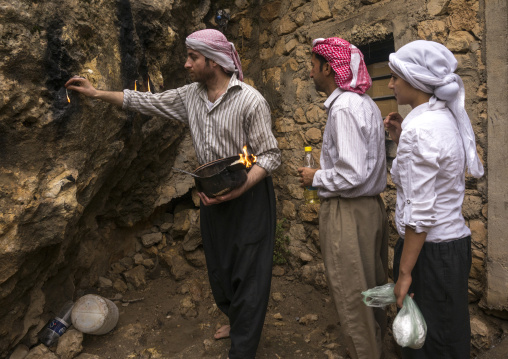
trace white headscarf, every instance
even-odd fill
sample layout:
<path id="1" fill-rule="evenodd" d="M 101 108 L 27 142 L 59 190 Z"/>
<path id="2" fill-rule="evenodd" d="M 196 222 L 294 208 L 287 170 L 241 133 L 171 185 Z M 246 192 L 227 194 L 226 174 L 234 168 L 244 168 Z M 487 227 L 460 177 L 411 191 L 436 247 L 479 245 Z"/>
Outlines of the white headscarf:
<path id="1" fill-rule="evenodd" d="M 477 153 L 474 133 L 471 123 L 464 106 L 465 98 L 465 91 L 463 82 L 460 76 L 454 73 L 457 67 L 457 61 L 451 51 L 441 44 L 431 41 L 417 40 L 403 46 L 395 53 L 389 55 L 389 66 L 393 71 L 412 86 L 426 93 L 434 94 L 430 100 L 430 105 L 434 104 L 438 99 L 445 101 L 447 106 L 455 117 L 465 150 L 468 170 L 473 176 L 478 178 L 482 176 L 485 171 Z"/>

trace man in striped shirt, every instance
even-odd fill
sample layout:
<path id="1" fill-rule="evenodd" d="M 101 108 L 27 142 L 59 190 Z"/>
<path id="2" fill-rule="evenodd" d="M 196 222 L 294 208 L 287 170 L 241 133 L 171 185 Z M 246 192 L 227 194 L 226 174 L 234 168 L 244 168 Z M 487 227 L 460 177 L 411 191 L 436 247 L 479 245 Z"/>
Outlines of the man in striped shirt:
<path id="1" fill-rule="evenodd" d="M 214 198 L 209 198 L 203 193 L 199 193 L 201 200 L 200 213 L 201 232 L 211 287 L 217 306 L 229 317 L 229 324 L 217 329 L 215 339 L 231 336 L 230 359 L 247 359 L 255 357 L 267 308 L 270 288 L 275 230 L 275 196 L 270 173 L 280 165 L 280 152 L 271 129 L 271 114 L 267 102 L 257 90 L 242 82 L 243 75 L 239 58 L 234 46 L 218 30 L 200 30 L 187 37 L 186 42 L 188 55 L 185 67 L 194 83 L 158 94 L 126 90 L 118 92 L 96 90 L 87 79 L 74 77 L 64 85 L 71 90 L 148 115 L 159 116 L 184 122 L 189 126 L 198 160 L 201 164 L 242 153 L 243 146 L 247 144 L 248 152 L 257 155 L 257 162 L 250 170 L 244 184 L 228 193 Z"/>
<path id="2" fill-rule="evenodd" d="M 319 219 L 320 244 L 331 294 L 334 299 L 351 358 L 378 359 L 382 356 L 382 335 L 386 328 L 386 317 L 384 311 L 363 305 L 361 292 L 387 282 L 387 271 L 388 228 L 384 204 L 380 196 L 386 185 L 386 167 L 383 120 L 377 106 L 365 92 L 372 84 L 361 53 L 356 47 L 341 38 L 316 39 L 313 45 L 310 76 L 314 81 L 316 90 L 325 92 L 328 97 L 324 104 L 328 117 L 324 132 L 320 163 L 322 169 L 299 168 L 302 186 L 317 186 L 321 203 Z"/>

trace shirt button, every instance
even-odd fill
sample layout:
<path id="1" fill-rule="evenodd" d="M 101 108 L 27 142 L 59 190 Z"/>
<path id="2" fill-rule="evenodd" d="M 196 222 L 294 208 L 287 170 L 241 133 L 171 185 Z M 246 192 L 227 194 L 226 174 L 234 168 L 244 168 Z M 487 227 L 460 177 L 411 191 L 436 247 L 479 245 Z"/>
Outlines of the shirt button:
<path id="1" fill-rule="evenodd" d="M 407 200 L 407 204 L 410 204 L 412 202 L 409 200 Z"/>

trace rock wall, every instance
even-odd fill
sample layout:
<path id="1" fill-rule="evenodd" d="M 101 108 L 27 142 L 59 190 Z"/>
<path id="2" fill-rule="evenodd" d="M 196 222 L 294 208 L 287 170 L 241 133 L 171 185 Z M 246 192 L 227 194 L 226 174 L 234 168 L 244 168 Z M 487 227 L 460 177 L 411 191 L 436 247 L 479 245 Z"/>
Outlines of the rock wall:
<path id="1" fill-rule="evenodd" d="M 480 0 L 384 0 L 329 0 L 219 1 L 200 0 L 33 1 L 0 1 L 0 84 L 0 306 L 0 357 L 21 340 L 31 343 L 52 312 L 79 289 L 98 284 L 100 276 L 111 270 L 111 265 L 139 250 L 139 246 L 157 243 L 156 253 L 175 269 L 203 265 L 199 244 L 197 205 L 192 178 L 170 170 L 174 167 L 191 170 L 197 165 L 188 132 L 182 124 L 138 115 L 69 93 L 70 104 L 62 84 L 73 75 L 86 76 L 100 89 L 134 88 L 135 80 L 139 90 L 157 92 L 185 84 L 186 78 L 182 67 L 185 60 L 184 36 L 197 29 L 216 26 L 213 17 L 218 8 L 227 8 L 232 16 L 225 33 L 239 51 L 247 82 L 258 88 L 268 100 L 272 109 L 274 128 L 283 155 L 283 165 L 274 175 L 278 202 L 278 215 L 289 238 L 289 265 L 301 279 L 321 290 L 326 289 L 323 266 L 319 253 L 317 205 L 304 205 L 296 171 L 303 159 L 303 146 L 312 145 L 317 160 L 326 118 L 322 105 L 326 98 L 316 92 L 308 74 L 312 38 L 340 36 L 357 45 L 363 45 L 393 36 L 396 49 L 411 40 L 422 38 L 444 43 L 454 52 L 459 62 L 458 72 L 466 83 L 466 105 L 476 133 L 480 155 L 486 164 L 486 92 L 483 6 Z M 485 284 L 486 222 L 486 181 L 468 177 L 464 213 L 473 233 L 473 266 L 470 279 L 470 299 L 473 313 L 478 312 Z M 474 322 L 473 334 L 477 348 L 488 348 L 499 333 L 494 324 L 479 313 Z M 397 236 L 393 225 L 394 187 L 391 180 L 383 196 L 390 214 L 392 246 Z M 168 213 L 172 216 L 153 228 L 154 220 Z M 167 249 L 167 239 L 179 244 Z M 144 233 L 140 239 L 133 234 Z"/>
<path id="2" fill-rule="evenodd" d="M 0 357 L 15 343 L 26 337 L 33 343 L 35 335 L 48 319 L 49 312 L 55 312 L 64 301 L 73 297 L 76 288 L 94 285 L 98 277 L 135 245 L 135 238 L 121 228 L 129 228 L 146 219 L 159 208 L 184 195 L 194 186 L 191 179 L 171 171 L 172 166 L 191 169 L 197 165 L 188 133 L 182 124 L 136 115 L 68 92 L 69 102 L 63 84 L 73 75 L 86 76 L 100 89 L 133 88 L 135 80 L 139 90 L 146 92 L 149 78 L 152 91 L 157 92 L 186 83 L 183 71 L 185 35 L 201 23 L 211 4 L 201 1 L 66 1 L 1 1 L 0 6 L 0 52 L 0 208 Z"/>

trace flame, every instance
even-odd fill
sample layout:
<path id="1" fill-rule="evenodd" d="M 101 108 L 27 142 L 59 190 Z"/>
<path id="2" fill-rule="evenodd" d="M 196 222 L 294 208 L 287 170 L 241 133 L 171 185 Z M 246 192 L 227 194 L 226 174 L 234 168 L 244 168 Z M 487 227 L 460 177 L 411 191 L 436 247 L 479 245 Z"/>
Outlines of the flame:
<path id="1" fill-rule="evenodd" d="M 137 80 L 135 80 L 134 89 L 134 91 L 137 91 Z"/>
<path id="2" fill-rule="evenodd" d="M 68 103 L 70 103 L 71 102 L 69 96 L 68 97 L 68 92 L 66 88 L 66 95 Z"/>
<path id="3" fill-rule="evenodd" d="M 147 74 L 148 84 L 148 92 L 151 92 L 150 87 L 150 82 L 149 77 Z"/>
<path id="4" fill-rule="evenodd" d="M 247 147 L 246 144 L 243 148 L 243 154 L 239 154 L 240 157 L 239 162 L 243 163 L 246 167 L 247 168 L 249 168 L 256 162 L 257 158 L 258 157 L 252 154 L 250 156 L 247 151 Z"/>

